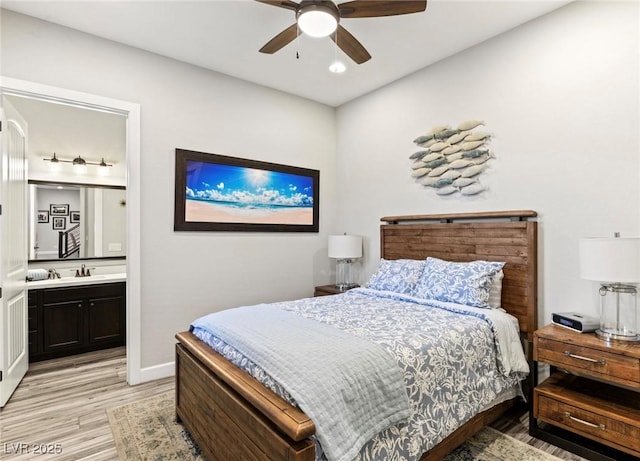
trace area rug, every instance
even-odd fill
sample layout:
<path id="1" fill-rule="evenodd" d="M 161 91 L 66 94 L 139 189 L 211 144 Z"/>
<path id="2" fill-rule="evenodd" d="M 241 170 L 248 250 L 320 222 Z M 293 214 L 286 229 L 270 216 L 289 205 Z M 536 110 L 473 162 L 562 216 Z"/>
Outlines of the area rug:
<path id="1" fill-rule="evenodd" d="M 192 461 L 203 460 L 197 446 L 182 426 L 175 422 L 174 393 L 170 392 L 116 407 L 107 410 L 109 421 L 120 460 L 125 461 L 162 461 L 185 460 Z M 528 445 L 487 426 L 447 456 L 443 461 L 559 461 L 556 457 Z"/>

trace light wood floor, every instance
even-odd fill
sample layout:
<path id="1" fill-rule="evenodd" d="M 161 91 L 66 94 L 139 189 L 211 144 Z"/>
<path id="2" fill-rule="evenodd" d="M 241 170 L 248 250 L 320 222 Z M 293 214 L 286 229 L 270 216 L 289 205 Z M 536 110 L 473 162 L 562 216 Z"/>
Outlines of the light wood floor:
<path id="1" fill-rule="evenodd" d="M 105 409 L 165 392 L 174 388 L 173 377 L 129 387 L 126 383 L 126 360 L 124 347 L 102 351 L 35 363 L 31 364 L 28 373 L 0 414 L 0 460 L 65 460 L 69 461 L 92 460 L 114 461 L 118 459 Z M 34 456 L 34 452 L 43 444 L 52 444 L 49 448 L 62 452 L 58 454 Z"/>
<path id="2" fill-rule="evenodd" d="M 128 386 L 125 381 L 126 361 L 124 347 L 31 364 L 29 371 L 15 393 L 0 414 L 0 459 L 5 460 L 113 461 L 118 460 L 105 409 L 165 392 L 174 388 L 173 377 L 135 386 Z M 527 413 L 520 410 L 498 420 L 493 426 L 499 430 L 565 460 L 578 461 L 583 459 L 529 436 Z M 40 447 L 49 448 L 62 453 L 36 456 L 33 451 Z"/>

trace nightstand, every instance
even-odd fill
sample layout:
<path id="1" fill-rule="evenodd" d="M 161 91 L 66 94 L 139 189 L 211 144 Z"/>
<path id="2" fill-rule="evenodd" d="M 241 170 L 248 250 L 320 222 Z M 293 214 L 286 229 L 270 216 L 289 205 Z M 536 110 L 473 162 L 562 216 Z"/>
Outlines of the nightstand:
<path id="1" fill-rule="evenodd" d="M 314 297 L 321 296 L 331 295 L 344 293 L 350 289 L 358 287 L 359 286 L 355 286 L 351 287 L 341 290 L 335 285 L 326 285 L 322 286 L 316 286 L 314 292 Z"/>
<path id="2" fill-rule="evenodd" d="M 530 410 L 530 435 L 592 460 L 637 460 L 640 456 L 640 347 L 637 343 L 605 342 L 591 333 L 580 333 L 555 325 L 549 325 L 534 332 L 534 360 L 532 370 L 533 397 Z M 537 383 L 538 361 L 551 365 L 551 376 L 542 383 Z"/>

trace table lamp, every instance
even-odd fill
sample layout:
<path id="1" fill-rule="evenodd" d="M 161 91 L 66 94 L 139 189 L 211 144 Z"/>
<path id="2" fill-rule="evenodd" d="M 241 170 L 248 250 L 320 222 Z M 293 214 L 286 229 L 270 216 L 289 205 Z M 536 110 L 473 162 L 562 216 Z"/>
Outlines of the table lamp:
<path id="1" fill-rule="evenodd" d="M 328 257 L 337 259 L 336 272 L 336 287 L 341 291 L 345 291 L 358 285 L 353 282 L 351 271 L 351 265 L 354 259 L 362 257 L 362 237 L 360 236 L 343 234 L 345 235 L 330 235 L 328 239 Z"/>
<path id="2" fill-rule="evenodd" d="M 640 237 L 620 237 L 618 232 L 614 238 L 581 238 L 579 243 L 580 261 L 580 272 L 581 278 L 600 282 L 600 327 L 596 332 L 597 336 L 606 341 L 640 341 L 640 324 L 637 300 L 637 288 L 636 284 L 640 282 Z"/>

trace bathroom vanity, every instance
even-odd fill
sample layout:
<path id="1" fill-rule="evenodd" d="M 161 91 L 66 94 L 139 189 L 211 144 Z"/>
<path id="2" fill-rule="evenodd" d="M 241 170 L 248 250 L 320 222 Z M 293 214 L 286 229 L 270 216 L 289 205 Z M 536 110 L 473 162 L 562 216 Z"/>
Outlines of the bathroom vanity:
<path id="1" fill-rule="evenodd" d="M 28 282 L 29 349 L 29 358 L 30 362 L 54 358 L 124 345 L 126 337 L 126 274 L 109 274 L 108 275 Z"/>

